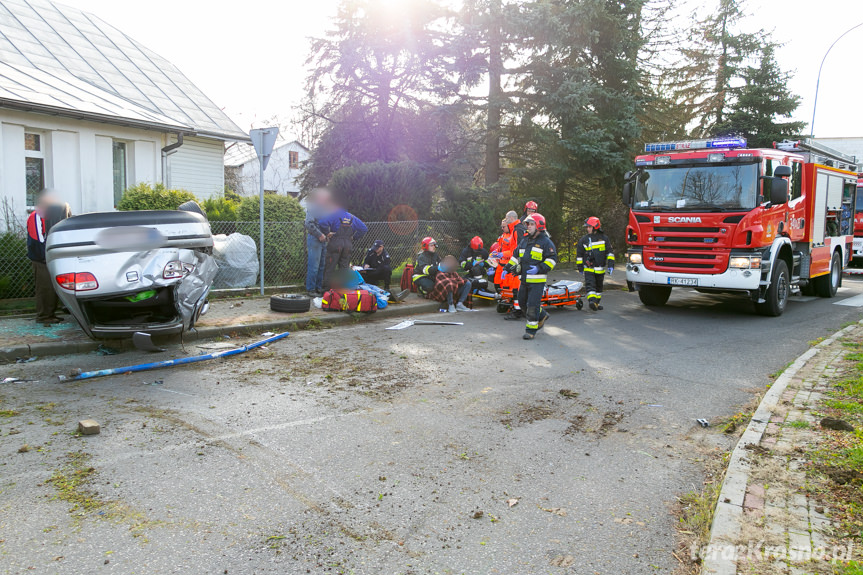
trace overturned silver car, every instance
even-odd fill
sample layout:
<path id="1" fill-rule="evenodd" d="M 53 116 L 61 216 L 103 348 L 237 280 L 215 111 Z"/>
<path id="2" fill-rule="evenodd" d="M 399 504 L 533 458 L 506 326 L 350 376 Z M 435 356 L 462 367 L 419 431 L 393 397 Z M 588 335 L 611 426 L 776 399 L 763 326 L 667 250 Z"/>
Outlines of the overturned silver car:
<path id="1" fill-rule="evenodd" d="M 70 217 L 52 227 L 46 241 L 47 265 L 60 299 L 88 335 L 94 338 L 128 337 L 139 331 L 154 334 L 175 334 L 191 328 L 208 307 L 208 295 L 218 267 L 212 256 L 213 242 L 209 223 L 196 204 L 185 205 L 175 211 L 138 211 L 91 213 Z"/>

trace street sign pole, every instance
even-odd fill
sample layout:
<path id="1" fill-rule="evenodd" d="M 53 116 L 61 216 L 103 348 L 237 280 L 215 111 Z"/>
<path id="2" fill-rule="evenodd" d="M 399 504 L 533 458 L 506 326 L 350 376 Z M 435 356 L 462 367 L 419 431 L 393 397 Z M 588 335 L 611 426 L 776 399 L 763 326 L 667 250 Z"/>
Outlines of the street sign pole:
<path id="1" fill-rule="evenodd" d="M 260 239 L 259 243 L 260 275 L 260 294 L 264 296 L 264 288 L 265 284 L 264 275 L 264 206 L 264 166 L 263 161 L 259 161 L 260 170 L 259 171 L 259 223 Z"/>
<path id="2" fill-rule="evenodd" d="M 260 229 L 259 244 L 260 276 L 260 294 L 264 295 L 264 189 L 264 173 L 271 155 L 279 130 L 276 126 L 268 128 L 254 129 L 250 131 L 250 136 L 259 160 L 259 225 Z"/>

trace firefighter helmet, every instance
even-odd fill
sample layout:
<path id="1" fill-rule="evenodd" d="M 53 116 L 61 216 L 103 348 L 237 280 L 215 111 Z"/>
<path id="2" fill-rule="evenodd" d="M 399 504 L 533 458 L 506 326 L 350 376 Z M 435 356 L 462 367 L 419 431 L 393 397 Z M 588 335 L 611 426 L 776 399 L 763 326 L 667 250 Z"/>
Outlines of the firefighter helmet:
<path id="1" fill-rule="evenodd" d="M 428 250 L 428 249 L 431 244 L 435 244 L 436 246 L 436 241 L 431 237 L 426 237 L 422 239 L 421 245 L 421 249 L 424 250 Z"/>
<path id="2" fill-rule="evenodd" d="M 471 239 L 470 244 L 470 248 L 475 250 L 483 248 L 483 240 L 478 236 L 476 236 Z"/>
<path id="3" fill-rule="evenodd" d="M 535 223 L 538 231 L 546 231 L 546 222 L 545 217 L 538 213 L 535 213 L 530 215 L 525 218 L 525 223 L 529 220 Z"/>
<path id="4" fill-rule="evenodd" d="M 586 220 L 585 225 L 585 226 L 589 226 L 594 228 L 595 229 L 600 229 L 601 227 L 601 223 L 599 218 L 594 216 L 595 217 L 590 217 Z"/>
<path id="5" fill-rule="evenodd" d="M 528 209 L 534 210 L 535 213 L 538 209 L 538 204 L 534 201 L 529 201 L 524 205 L 524 209 L 525 213 Z"/>

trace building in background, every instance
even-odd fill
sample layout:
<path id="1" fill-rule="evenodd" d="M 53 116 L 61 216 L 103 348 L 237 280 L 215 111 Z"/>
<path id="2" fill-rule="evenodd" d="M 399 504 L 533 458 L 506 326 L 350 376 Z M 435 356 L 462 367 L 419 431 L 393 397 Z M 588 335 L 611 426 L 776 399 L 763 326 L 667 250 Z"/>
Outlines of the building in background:
<path id="1" fill-rule="evenodd" d="M 225 141 L 249 141 L 248 135 L 168 61 L 95 16 L 71 7 L 42 0 L 0 0 L 0 196 L 19 220 L 24 217 L 42 188 L 53 188 L 70 203 L 73 213 L 112 210 L 127 187 L 141 183 L 164 183 L 167 187 L 187 189 L 202 199 L 223 191 Z"/>
<path id="2" fill-rule="evenodd" d="M 297 197 L 300 192 L 298 179 L 309 157 L 309 150 L 297 141 L 280 140 L 275 145 L 264 174 L 264 191 Z M 238 142 L 228 145 L 225 156 L 226 185 L 241 195 L 256 195 L 260 188 L 260 163 L 253 147 L 249 144 Z"/>
<path id="3" fill-rule="evenodd" d="M 848 155 L 855 156 L 858 163 L 863 163 L 863 137 L 832 137 L 828 138 L 815 138 L 816 142 Z"/>

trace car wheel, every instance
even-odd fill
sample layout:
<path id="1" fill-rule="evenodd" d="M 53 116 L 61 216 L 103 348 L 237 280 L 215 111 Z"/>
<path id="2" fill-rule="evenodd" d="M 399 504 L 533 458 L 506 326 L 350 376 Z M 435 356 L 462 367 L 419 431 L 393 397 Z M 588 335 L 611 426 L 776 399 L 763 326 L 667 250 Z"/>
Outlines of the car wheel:
<path id="1" fill-rule="evenodd" d="M 206 219 L 207 217 L 206 213 L 200 205 L 194 200 L 190 200 L 180 205 L 177 209 L 180 211 L 185 211 L 195 213 L 201 215 Z"/>
<path id="2" fill-rule="evenodd" d="M 280 294 L 271 296 L 270 301 L 270 309 L 273 311 L 287 313 L 299 313 L 309 311 L 311 306 L 311 300 L 308 296 L 297 294 Z"/>

